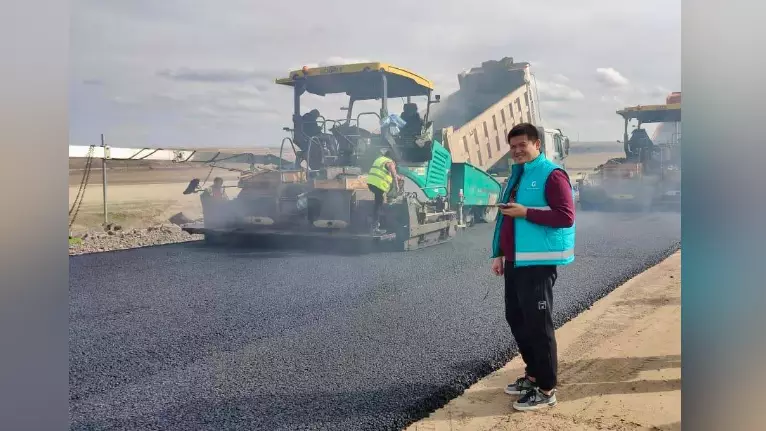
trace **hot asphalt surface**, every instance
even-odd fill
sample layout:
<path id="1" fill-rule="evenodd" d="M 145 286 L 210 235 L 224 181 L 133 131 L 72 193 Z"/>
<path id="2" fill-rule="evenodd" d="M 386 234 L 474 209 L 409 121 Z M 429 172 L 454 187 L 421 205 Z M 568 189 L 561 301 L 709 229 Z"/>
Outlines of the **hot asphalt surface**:
<path id="1" fill-rule="evenodd" d="M 481 377 L 503 365 L 517 350 L 504 319 L 501 279 L 490 275 L 488 258 L 491 226 L 481 225 L 461 234 L 454 242 L 413 252 L 349 256 L 294 251 L 224 250 L 193 243 L 70 257 L 70 429 L 276 430 L 311 429 L 398 429 L 427 415 Z M 572 318 L 610 290 L 676 250 L 680 240 L 679 214 L 628 215 L 578 212 L 577 262 L 560 270 L 554 294 L 554 311 L 558 326 Z"/>

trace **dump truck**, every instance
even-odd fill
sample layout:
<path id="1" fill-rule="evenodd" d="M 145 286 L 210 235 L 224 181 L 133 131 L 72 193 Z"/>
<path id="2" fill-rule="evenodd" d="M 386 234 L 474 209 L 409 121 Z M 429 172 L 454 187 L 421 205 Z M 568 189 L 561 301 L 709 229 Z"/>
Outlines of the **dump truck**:
<path id="1" fill-rule="evenodd" d="M 513 57 L 505 57 L 499 60 L 489 60 L 458 74 L 459 90 L 447 97 L 434 107 L 433 118 L 435 133 L 450 153 L 454 164 L 466 163 L 489 173 L 501 184 L 508 178 L 513 162 L 509 154 L 506 136 L 513 126 L 525 122 L 536 124 L 541 140 L 541 150 L 547 158 L 565 169 L 565 160 L 569 153 L 570 139 L 559 129 L 544 126 L 539 122 L 540 112 L 536 99 L 535 79 L 529 62 L 515 62 Z M 483 206 L 467 201 L 465 205 L 465 221 L 468 226 L 475 221 L 493 222 L 498 213 L 495 206 Z"/>
<path id="2" fill-rule="evenodd" d="M 430 81 L 414 72 L 385 63 L 360 63 L 292 71 L 287 78 L 278 79 L 275 83 L 293 88 L 293 128 L 285 128 L 292 136 L 283 140 L 281 151 L 294 151 L 296 163 L 270 172 L 258 172 L 240 179 L 240 195 L 231 202 L 203 202 L 204 223 L 183 227 L 186 231 L 214 238 L 229 233 L 269 236 L 320 237 L 392 242 L 399 249 L 410 250 L 447 241 L 454 236 L 457 227 L 473 225 L 474 220 L 491 221 L 497 216 L 496 204 L 501 190 L 501 182 L 485 170 L 494 164 L 508 164 L 505 135 L 512 126 L 523 121 L 534 122 L 528 67 L 513 70 L 515 78 L 522 78 L 507 95 L 472 105 L 480 113 L 466 121 L 443 115 L 440 124 L 448 125 L 434 134 L 434 123 L 429 119 L 433 106 L 441 102 Z M 387 233 L 371 233 L 369 220 L 374 197 L 366 185 L 366 173 L 383 148 L 389 149 L 396 155 L 398 172 L 403 178 L 403 195 L 391 197 L 382 214 L 381 226 Z M 321 96 L 340 94 L 348 96 L 344 119 L 328 120 L 315 109 L 302 114 L 302 97 L 305 93 Z M 397 98 L 406 99 L 400 119 L 404 123 L 398 134 L 392 124 L 388 100 Z M 374 111 L 355 112 L 355 103 L 379 99 L 381 105 Z M 475 83 L 459 74 L 462 90 L 449 98 L 460 102 L 461 94 L 476 90 L 476 86 L 463 92 L 463 82 Z M 378 131 L 360 127 L 362 118 L 372 119 L 381 127 Z M 425 110 L 419 110 L 412 98 L 425 98 Z M 480 127 L 486 131 L 480 140 L 475 135 Z M 487 145 L 492 136 L 494 149 Z"/>
<path id="3" fill-rule="evenodd" d="M 680 93 L 676 92 L 668 96 L 665 104 L 627 107 L 616 112 L 624 121 L 624 133 L 622 142 L 626 157 L 611 159 L 596 168 L 594 172 L 578 180 L 579 198 L 580 207 L 585 210 L 595 209 L 610 210 L 636 210 L 647 211 L 660 208 L 680 208 L 681 192 L 681 164 L 680 155 L 681 133 L 680 127 L 681 117 Z M 643 125 L 660 123 L 654 134 L 654 139 L 650 138 Z M 631 122 L 635 122 L 634 129 L 629 133 Z"/>
<path id="4" fill-rule="evenodd" d="M 514 62 L 513 57 L 506 57 L 498 61 L 491 60 L 483 62 L 480 67 L 472 68 L 458 75 L 459 90 L 448 97 L 434 109 L 434 126 L 437 136 L 441 136 L 444 146 L 449 149 L 455 162 L 467 162 L 486 170 L 507 158 L 508 148 L 504 138 L 514 125 L 525 122 L 539 125 L 539 112 L 534 95 L 533 76 L 528 62 Z"/>

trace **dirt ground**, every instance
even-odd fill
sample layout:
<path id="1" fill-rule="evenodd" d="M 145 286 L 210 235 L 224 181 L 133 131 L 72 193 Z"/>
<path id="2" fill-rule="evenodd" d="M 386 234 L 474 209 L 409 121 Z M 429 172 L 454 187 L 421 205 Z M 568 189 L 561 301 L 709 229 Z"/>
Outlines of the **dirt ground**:
<path id="1" fill-rule="evenodd" d="M 107 173 L 107 200 L 109 216 L 109 222 L 117 223 L 127 228 L 138 228 L 165 223 L 169 217 L 179 212 L 183 212 L 193 218 L 202 214 L 198 194 L 185 195 L 181 194 L 192 178 L 199 178 L 202 182 L 210 174 L 207 185 L 211 185 L 213 177 L 220 176 L 225 180 L 225 185 L 236 185 L 238 173 L 222 169 L 216 169 L 211 172 L 209 168 L 179 168 L 136 166 L 123 165 L 115 161 Z M 103 222 L 103 200 L 102 177 L 100 161 L 96 161 L 93 166 L 83 201 L 71 231 L 76 233 L 100 226 Z M 604 143 L 576 144 L 572 146 L 570 156 L 566 159 L 567 169 L 574 179 L 579 173 L 591 170 L 611 157 L 618 157 L 622 154 L 619 144 Z M 70 209 L 78 191 L 83 174 L 81 169 L 71 169 L 69 177 L 69 205 Z M 231 188 L 226 190 L 230 197 L 235 197 L 239 189 Z"/>
<path id="2" fill-rule="evenodd" d="M 182 193 L 188 184 L 188 182 L 109 185 L 107 189 L 107 200 L 108 222 L 119 224 L 125 228 L 144 227 L 168 222 L 168 218 L 179 212 L 183 212 L 192 218 L 201 217 L 201 208 L 198 194 L 183 195 Z M 76 232 L 101 225 L 103 221 L 103 189 L 101 184 L 90 184 L 87 188 L 74 224 L 71 231 Z M 69 186 L 69 207 L 73 203 L 80 186 Z M 225 186 L 235 186 L 237 182 L 235 178 L 223 181 Z M 229 188 L 226 193 L 231 197 L 237 196 L 237 188 Z M 211 179 L 206 186 L 213 184 Z"/>
<path id="3" fill-rule="evenodd" d="M 559 370 L 558 405 L 552 408 L 536 412 L 515 412 L 511 403 L 517 398 L 505 394 L 502 388 L 523 373 L 523 362 L 519 356 L 503 368 L 483 379 L 429 417 L 410 426 L 407 431 L 469 430 L 474 431 L 528 430 L 532 431 L 555 430 L 581 431 L 602 430 L 681 430 L 681 255 L 679 251 L 658 265 L 635 277 L 558 330 Z"/>
<path id="4" fill-rule="evenodd" d="M 205 179 L 210 172 L 211 168 L 164 168 L 158 169 L 136 168 L 120 168 L 114 167 L 107 170 L 107 181 L 109 186 L 147 184 L 162 184 L 182 182 L 187 183 L 193 178 Z M 102 184 L 102 171 L 99 162 L 96 162 L 92 169 L 88 183 L 92 186 Z M 79 169 L 71 169 L 68 181 L 70 187 L 75 187 L 75 193 L 81 182 L 83 177 L 83 171 Z M 236 179 L 240 173 L 221 169 L 214 169 L 209 179 L 210 182 L 216 175 L 226 179 Z"/>
<path id="5" fill-rule="evenodd" d="M 594 169 L 594 168 L 612 158 L 625 157 L 621 144 L 615 143 L 597 143 L 591 144 L 583 143 L 582 147 L 573 146 L 570 151 L 570 155 L 565 159 L 566 169 L 572 179 L 577 178 L 581 175 Z"/>

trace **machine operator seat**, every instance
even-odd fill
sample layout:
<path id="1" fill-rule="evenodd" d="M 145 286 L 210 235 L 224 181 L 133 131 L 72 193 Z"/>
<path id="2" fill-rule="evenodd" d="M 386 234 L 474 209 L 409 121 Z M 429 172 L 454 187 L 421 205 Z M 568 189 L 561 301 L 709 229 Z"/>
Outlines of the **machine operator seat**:
<path id="1" fill-rule="evenodd" d="M 319 110 L 314 109 L 300 116 L 294 116 L 295 128 L 295 138 L 296 144 L 304 153 L 308 151 L 309 142 L 313 136 L 319 138 L 322 134 L 321 126 L 319 125 L 317 121 L 320 115 Z"/>
<path id="2" fill-rule="evenodd" d="M 415 139 L 422 133 L 423 121 L 418 112 L 417 104 L 413 103 L 406 103 L 403 108 L 403 111 L 401 117 L 406 123 L 400 132 L 400 137 L 403 145 L 408 146 L 415 145 Z"/>
<path id="3" fill-rule="evenodd" d="M 358 154 L 358 147 L 359 139 L 365 137 L 364 133 L 370 134 L 361 128 L 343 123 L 339 123 L 329 130 L 337 143 L 338 155 L 338 165 L 355 165 Z"/>
<path id="4" fill-rule="evenodd" d="M 650 154 L 652 149 L 655 145 L 647 133 L 643 128 L 636 128 L 632 133 L 630 138 L 628 142 L 629 149 L 633 157 L 639 157 L 640 154 Z"/>
<path id="5" fill-rule="evenodd" d="M 418 139 L 423 133 L 424 122 L 419 113 L 417 104 L 413 103 L 408 103 L 404 105 L 401 117 L 406 123 L 400 132 L 399 139 L 400 144 L 406 154 L 411 161 L 428 161 L 430 158 L 430 146 L 421 147 L 416 143 Z"/>
<path id="6" fill-rule="evenodd" d="M 316 108 L 300 116 L 296 124 L 295 141 L 301 152 L 300 158 L 306 160 L 311 169 L 320 169 L 326 165 L 325 158 L 338 158 L 339 143 L 335 136 L 331 133 L 324 133 L 318 121 L 320 113 Z"/>

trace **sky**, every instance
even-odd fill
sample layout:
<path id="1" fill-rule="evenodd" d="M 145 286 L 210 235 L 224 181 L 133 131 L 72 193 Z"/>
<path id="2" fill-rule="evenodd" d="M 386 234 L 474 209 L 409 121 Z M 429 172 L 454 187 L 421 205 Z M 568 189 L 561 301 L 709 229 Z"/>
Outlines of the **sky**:
<path id="1" fill-rule="evenodd" d="M 681 63 L 680 0 L 649 0 L 627 3 L 610 0 L 548 0 L 544 2 L 505 0 L 372 1 L 352 0 L 280 2 L 263 0 L 134 0 L 126 1 L 72 0 L 70 55 L 70 145 L 100 144 L 100 134 L 113 147 L 209 148 L 276 147 L 287 134 L 281 128 L 291 126 L 292 90 L 273 82 L 302 66 L 338 64 L 360 61 L 381 61 L 410 69 L 434 81 L 437 93 L 445 97 L 458 89 L 457 74 L 490 59 L 497 60 L 507 56 L 530 63 L 537 82 L 543 125 L 561 129 L 575 141 L 615 141 L 622 138 L 622 120 L 614 111 L 629 105 L 663 103 L 668 92 L 681 90 Z M 303 108 L 319 108 L 328 118 L 340 118 L 344 98 L 303 97 Z"/>

